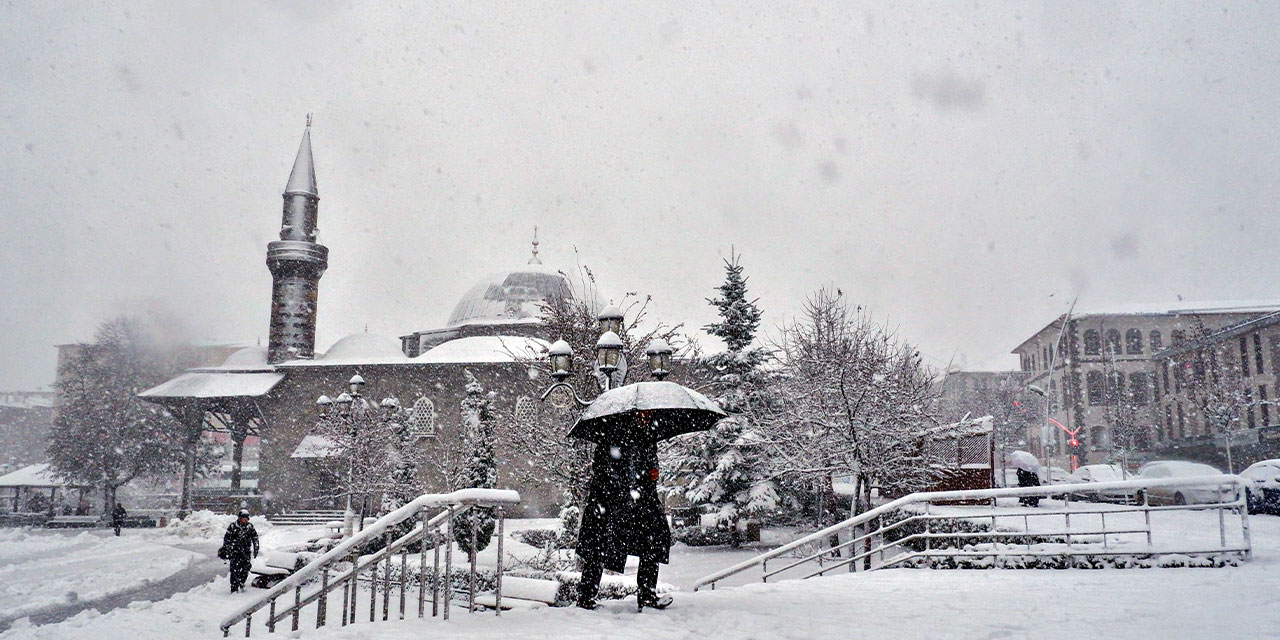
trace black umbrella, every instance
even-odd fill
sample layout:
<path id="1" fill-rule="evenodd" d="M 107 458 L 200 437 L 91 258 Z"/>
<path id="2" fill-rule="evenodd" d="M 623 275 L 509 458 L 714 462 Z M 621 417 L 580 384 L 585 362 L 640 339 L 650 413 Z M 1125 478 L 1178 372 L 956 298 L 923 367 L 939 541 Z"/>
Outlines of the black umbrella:
<path id="1" fill-rule="evenodd" d="M 676 383 L 651 381 L 631 384 L 605 392 L 590 403 L 569 432 L 568 436 L 601 444 L 656 442 L 687 433 L 709 429 L 727 414 L 712 401 L 701 394 Z"/>

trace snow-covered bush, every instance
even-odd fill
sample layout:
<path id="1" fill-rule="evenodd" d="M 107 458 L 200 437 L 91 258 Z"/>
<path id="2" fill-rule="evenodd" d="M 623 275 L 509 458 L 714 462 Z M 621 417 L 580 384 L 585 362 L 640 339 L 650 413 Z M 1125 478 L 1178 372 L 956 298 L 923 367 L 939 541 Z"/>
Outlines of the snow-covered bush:
<path id="1" fill-rule="evenodd" d="M 688 546 L 695 547 L 733 544 L 735 540 L 734 532 L 728 529 L 714 528 L 704 528 L 696 526 L 690 526 L 676 529 L 672 531 L 672 535 L 675 540 Z"/>

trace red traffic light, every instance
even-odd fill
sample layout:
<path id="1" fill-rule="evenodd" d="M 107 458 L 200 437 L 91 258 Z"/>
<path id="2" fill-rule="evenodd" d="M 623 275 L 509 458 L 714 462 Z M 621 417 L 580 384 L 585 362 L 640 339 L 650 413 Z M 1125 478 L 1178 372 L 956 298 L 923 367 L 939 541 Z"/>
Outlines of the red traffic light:
<path id="1" fill-rule="evenodd" d="M 1078 440 L 1073 438 L 1069 442 L 1069 446 L 1075 447 L 1080 445 Z"/>

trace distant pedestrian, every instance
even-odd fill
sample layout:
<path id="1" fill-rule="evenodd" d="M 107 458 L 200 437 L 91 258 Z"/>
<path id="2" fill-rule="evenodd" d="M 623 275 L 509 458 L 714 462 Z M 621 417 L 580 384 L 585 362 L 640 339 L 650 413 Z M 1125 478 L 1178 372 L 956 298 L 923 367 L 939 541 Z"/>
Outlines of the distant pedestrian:
<path id="1" fill-rule="evenodd" d="M 115 535 L 120 537 L 121 533 L 121 529 L 127 516 L 127 512 L 120 502 L 117 502 L 111 512 L 111 520 Z"/>
<path id="2" fill-rule="evenodd" d="M 250 515 L 248 510 L 241 509 L 236 521 L 231 524 L 224 535 L 223 547 L 218 552 L 219 557 L 230 561 L 230 578 L 231 592 L 243 591 L 250 567 L 252 557 L 256 557 L 259 552 L 259 540 L 255 529 L 249 521 Z"/>
<path id="3" fill-rule="evenodd" d="M 1021 468 L 1017 469 L 1018 487 L 1037 487 L 1041 485 L 1038 475 L 1033 470 L 1025 470 Z M 1025 496 L 1018 499 L 1020 503 L 1025 506 L 1038 507 L 1040 499 L 1038 496 Z"/>

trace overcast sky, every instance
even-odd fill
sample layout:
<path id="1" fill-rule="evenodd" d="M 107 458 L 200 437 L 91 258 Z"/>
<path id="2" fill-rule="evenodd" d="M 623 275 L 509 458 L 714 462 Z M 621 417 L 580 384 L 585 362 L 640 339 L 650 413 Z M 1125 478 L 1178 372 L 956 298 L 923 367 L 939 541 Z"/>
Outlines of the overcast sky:
<path id="1" fill-rule="evenodd" d="M 1280 298 L 1277 247 L 1280 158 L 1280 3 L 886 3 L 669 5 L 490 3 L 433 6 L 298 2 L 164 2 L 7 3 L 0 11 L 0 389 L 32 389 L 53 381 L 56 343 L 91 339 L 96 323 L 124 311 L 164 317 L 198 341 L 252 343 L 267 336 L 270 278 L 264 263 L 266 243 L 277 237 L 283 188 L 308 114 L 312 111 L 321 235 L 332 256 L 320 288 L 319 348 L 357 330 L 395 335 L 443 325 L 456 299 L 483 275 L 525 263 L 533 227 L 540 227 L 544 263 L 571 270 L 577 260 L 595 269 L 606 292 L 652 292 L 656 316 L 698 327 L 714 318 L 704 299 L 722 279 L 721 258 L 737 247 L 770 326 L 793 316 L 807 292 L 836 285 L 938 360 L 977 365 L 1002 356 L 1081 295 L 1081 304 Z"/>

